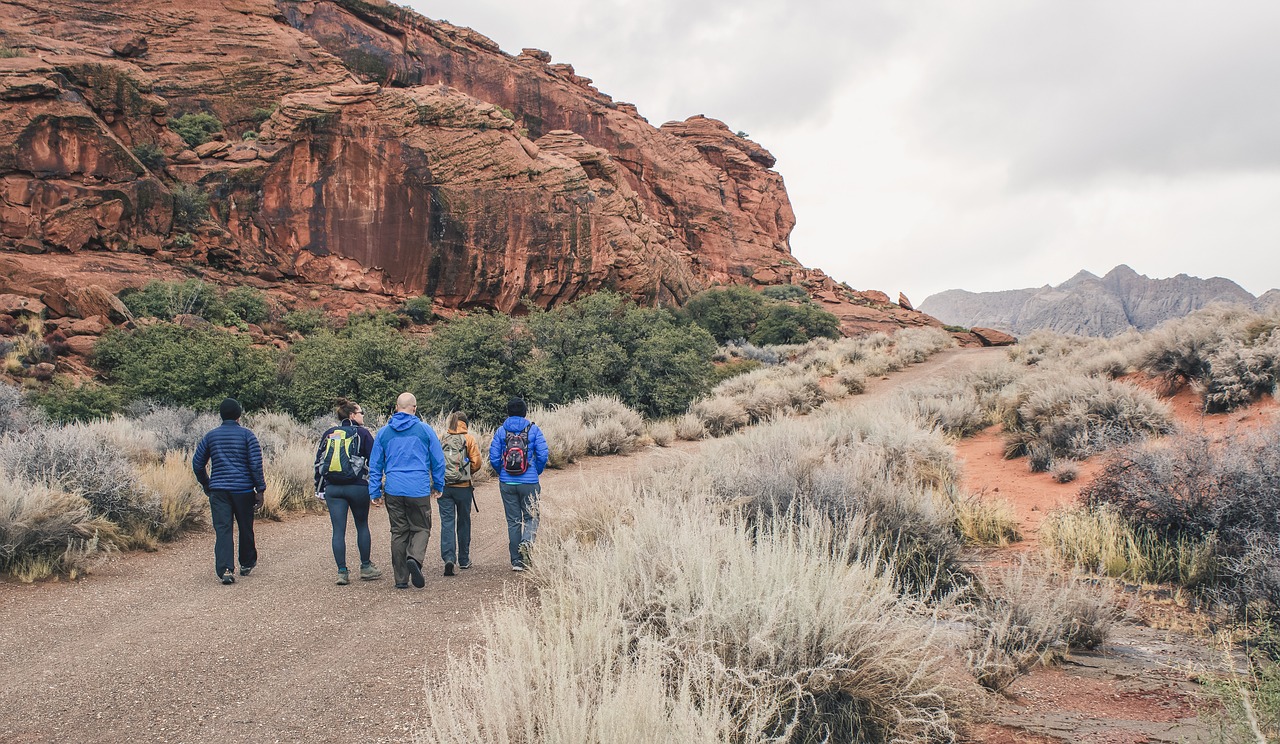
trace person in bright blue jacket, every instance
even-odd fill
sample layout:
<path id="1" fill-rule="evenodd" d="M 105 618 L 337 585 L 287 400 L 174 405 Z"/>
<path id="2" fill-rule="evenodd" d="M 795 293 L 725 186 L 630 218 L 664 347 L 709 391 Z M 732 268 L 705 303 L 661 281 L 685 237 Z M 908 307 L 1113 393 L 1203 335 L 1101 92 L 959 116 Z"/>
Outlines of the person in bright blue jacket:
<path id="1" fill-rule="evenodd" d="M 528 567 L 538 524 L 538 501 L 541 489 L 539 479 L 550 457 L 546 440 L 540 428 L 526 418 L 527 408 L 525 401 L 519 398 L 512 398 L 507 405 L 508 417 L 492 438 L 489 453 L 490 464 L 499 477 L 499 486 L 508 528 L 510 561 L 513 571 L 523 571 Z"/>
<path id="2" fill-rule="evenodd" d="M 386 506 L 390 524 L 392 564 L 396 588 L 406 589 L 410 581 L 419 589 L 425 585 L 422 568 L 429 540 L 434 502 L 440 498 L 445 482 L 445 462 L 441 444 L 435 432 L 416 417 L 416 397 L 406 392 L 397 397 L 395 415 L 377 432 L 369 462 L 368 490 L 372 505 Z"/>
<path id="3" fill-rule="evenodd" d="M 258 555 L 254 534 L 254 510 L 262 506 L 266 488 L 260 444 L 253 432 L 238 423 L 244 410 L 236 399 L 226 397 L 220 405 L 221 425 L 206 434 L 197 445 L 192 461 L 192 470 L 209 500 L 215 536 L 215 570 L 223 584 L 235 583 L 233 552 L 233 519 L 239 530 L 238 556 L 241 576 L 248 576 L 257 563 Z"/>

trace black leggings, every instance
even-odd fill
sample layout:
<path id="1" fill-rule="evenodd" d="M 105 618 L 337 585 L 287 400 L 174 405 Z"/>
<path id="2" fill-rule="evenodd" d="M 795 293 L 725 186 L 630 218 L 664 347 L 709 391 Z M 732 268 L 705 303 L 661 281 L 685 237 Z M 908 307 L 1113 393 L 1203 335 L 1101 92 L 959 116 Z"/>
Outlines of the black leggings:
<path id="1" fill-rule="evenodd" d="M 347 514 L 349 510 L 355 522 L 357 534 L 357 543 L 361 559 L 362 566 L 370 563 L 371 537 L 368 522 L 370 503 L 368 487 L 364 485 L 345 485 L 329 484 L 324 491 L 333 529 L 332 534 L 332 547 L 335 560 L 339 569 L 346 569 L 346 536 Z"/>

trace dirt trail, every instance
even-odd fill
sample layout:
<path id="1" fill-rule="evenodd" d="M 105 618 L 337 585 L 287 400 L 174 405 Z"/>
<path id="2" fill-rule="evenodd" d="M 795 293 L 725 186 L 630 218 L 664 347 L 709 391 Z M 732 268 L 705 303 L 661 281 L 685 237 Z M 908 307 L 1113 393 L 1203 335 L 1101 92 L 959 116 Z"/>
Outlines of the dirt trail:
<path id="1" fill-rule="evenodd" d="M 153 554 L 132 553 L 109 558 L 82 581 L 0 586 L 0 742 L 167 742 L 402 741 L 417 723 L 425 675 L 443 666 L 450 651 L 462 653 L 479 641 L 478 619 L 484 609 L 520 587 L 521 575 L 511 573 L 506 554 L 505 525 L 495 482 L 476 488 L 482 513 L 474 514 L 473 569 L 443 578 L 436 533 L 429 548 L 426 590 L 395 590 L 390 579 L 386 510 L 373 511 L 374 559 L 388 571 L 382 580 L 335 587 L 327 516 L 313 515 L 258 525 L 260 564 L 252 575 L 224 588 L 214 578 L 211 534 L 194 534 Z M 554 505 L 601 477 L 642 471 L 665 451 L 653 448 L 626 458 L 591 458 L 544 477 L 546 519 L 554 519 Z M 884 380 L 874 380 L 852 406 L 887 395 L 906 384 L 971 368 L 998 358 L 1000 350 L 951 350 Z M 355 557 L 354 531 L 348 533 L 349 561 Z M 676 450 L 691 452 L 701 445 L 683 442 Z"/>

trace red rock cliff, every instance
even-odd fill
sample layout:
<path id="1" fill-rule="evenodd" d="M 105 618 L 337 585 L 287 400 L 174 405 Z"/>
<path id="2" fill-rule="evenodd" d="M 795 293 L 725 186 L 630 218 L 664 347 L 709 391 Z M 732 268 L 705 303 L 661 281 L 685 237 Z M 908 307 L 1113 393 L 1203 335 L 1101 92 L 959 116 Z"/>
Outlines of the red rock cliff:
<path id="1" fill-rule="evenodd" d="M 858 293 L 796 263 L 787 243 L 795 220 L 781 179 L 767 150 L 705 116 L 653 127 L 630 104 L 615 102 L 572 69 L 536 49 L 509 56 L 484 36 L 383 3 L 354 0 L 217 0 L 197 5 L 169 0 L 105 0 L 89 4 L 67 0 L 12 0 L 0 6 L 4 44 L 22 55 L 0 61 L 0 248 L 28 253 L 24 272 L 33 271 L 35 256 L 91 250 L 140 253 L 142 262 L 207 269 L 225 280 L 227 271 L 397 297 L 427 293 L 445 307 L 516 309 L 524 296 L 548 306 L 606 286 L 647 302 L 678 303 L 712 283 L 803 283 L 854 331 L 935 322 L 894 305 L 878 293 Z M 225 126 L 212 141 L 191 148 L 167 126 L 177 115 L 210 112 Z M 174 224 L 174 216 L 195 194 L 210 197 L 208 213 Z"/>

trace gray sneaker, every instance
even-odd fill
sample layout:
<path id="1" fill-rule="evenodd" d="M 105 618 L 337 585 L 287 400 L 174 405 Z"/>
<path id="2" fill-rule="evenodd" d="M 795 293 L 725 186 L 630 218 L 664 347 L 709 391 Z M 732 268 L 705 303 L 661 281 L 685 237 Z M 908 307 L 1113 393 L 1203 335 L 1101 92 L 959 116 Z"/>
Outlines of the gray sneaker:
<path id="1" fill-rule="evenodd" d="M 362 566 L 360 570 L 360 578 L 363 580 L 374 580 L 380 578 L 383 572 L 374 564 L 370 563 L 370 564 Z"/>
<path id="2" fill-rule="evenodd" d="M 340 586 L 347 585 L 349 584 L 349 571 L 346 569 L 339 569 L 336 584 Z"/>

